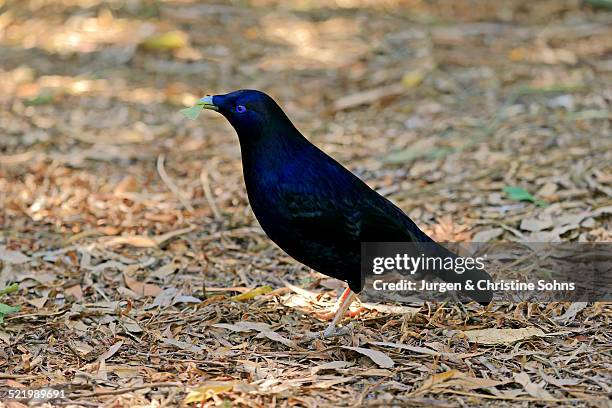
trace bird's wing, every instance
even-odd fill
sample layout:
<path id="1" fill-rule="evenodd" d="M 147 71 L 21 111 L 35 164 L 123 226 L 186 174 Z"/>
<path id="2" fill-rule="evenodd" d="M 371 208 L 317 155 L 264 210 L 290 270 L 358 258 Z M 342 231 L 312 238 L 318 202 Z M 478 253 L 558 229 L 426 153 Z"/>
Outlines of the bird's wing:
<path id="1" fill-rule="evenodd" d="M 290 190 L 285 190 L 282 194 L 282 200 L 286 203 L 287 216 L 295 230 L 308 237 L 327 241 L 340 242 L 344 241 L 361 242 L 429 242 L 430 240 L 407 215 L 389 201 L 368 188 L 359 194 L 349 195 L 326 194 L 321 192 L 309 192 Z"/>
<path id="2" fill-rule="evenodd" d="M 357 177 L 317 149 L 314 158 L 304 154 L 304 158 L 311 159 L 298 162 L 316 163 L 312 166 L 303 166 L 290 172 L 289 176 L 281 178 L 281 182 L 277 185 L 281 200 L 286 211 L 285 216 L 296 229 L 304 232 L 312 238 L 341 242 L 351 241 L 356 242 L 413 242 L 417 241 L 426 242 L 431 241 L 402 210 L 373 190 Z M 295 174 L 300 174 L 303 183 L 294 183 Z"/>
<path id="3" fill-rule="evenodd" d="M 430 240 L 402 210 L 397 207 L 385 198 L 373 191 L 371 195 L 362 201 L 361 210 L 361 226 L 360 241 L 365 242 L 429 242 Z"/>
<path id="4" fill-rule="evenodd" d="M 289 221 L 293 230 L 297 232 L 305 238 L 338 243 L 345 241 L 358 241 L 361 230 L 361 214 L 360 209 L 347 199 L 329 195 L 319 192 L 309 192 L 290 190 L 284 190 L 281 195 L 282 199 L 285 204 L 285 216 Z"/>

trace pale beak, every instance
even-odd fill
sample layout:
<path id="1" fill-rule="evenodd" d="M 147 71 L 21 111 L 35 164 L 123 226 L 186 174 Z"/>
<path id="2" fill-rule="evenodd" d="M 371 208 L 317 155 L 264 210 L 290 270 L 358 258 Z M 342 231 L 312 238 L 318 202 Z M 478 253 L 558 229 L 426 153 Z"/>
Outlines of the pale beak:
<path id="1" fill-rule="evenodd" d="M 203 109 L 207 109 L 217 111 L 220 109 L 213 103 L 213 96 L 205 96 L 199 100 L 198 105 L 202 107 Z"/>

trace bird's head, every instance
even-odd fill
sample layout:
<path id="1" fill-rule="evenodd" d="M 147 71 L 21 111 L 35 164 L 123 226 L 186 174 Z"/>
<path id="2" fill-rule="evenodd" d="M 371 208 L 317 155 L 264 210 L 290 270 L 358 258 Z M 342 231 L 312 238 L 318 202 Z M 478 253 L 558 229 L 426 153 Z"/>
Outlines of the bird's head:
<path id="1" fill-rule="evenodd" d="M 292 126 L 290 121 L 276 102 L 269 96 L 261 91 L 253 90 L 239 90 L 227 94 L 221 95 L 207 96 L 201 99 L 200 103 L 203 108 L 217 111 L 223 115 L 230 123 L 233 126 L 242 142 L 245 138 L 253 140 L 262 137 L 268 132 L 281 126 L 289 125 Z"/>

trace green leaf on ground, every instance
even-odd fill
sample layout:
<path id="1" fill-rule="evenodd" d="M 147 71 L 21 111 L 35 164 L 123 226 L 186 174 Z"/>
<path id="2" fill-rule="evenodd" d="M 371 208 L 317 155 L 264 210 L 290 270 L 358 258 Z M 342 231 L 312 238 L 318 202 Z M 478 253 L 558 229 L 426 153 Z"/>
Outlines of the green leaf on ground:
<path id="1" fill-rule="evenodd" d="M 612 10 L 612 0 L 587 0 L 585 1 L 588 5 L 589 4 L 595 8 L 600 8 L 610 10 Z"/>
<path id="2" fill-rule="evenodd" d="M 0 303 L 0 324 L 4 323 L 4 318 L 6 315 L 20 311 L 20 307 L 18 306 L 10 306 L 3 303 Z"/>
<path id="3" fill-rule="evenodd" d="M 9 286 L 1 290 L 0 291 L 0 296 L 14 292 L 18 290 L 18 283 L 14 283 Z"/>
<path id="4" fill-rule="evenodd" d="M 522 187 L 512 186 L 507 186 L 502 190 L 510 199 L 518 201 L 526 201 L 534 203 L 540 207 L 544 207 L 547 205 L 544 201 L 537 199 L 530 193 Z"/>
<path id="5" fill-rule="evenodd" d="M 186 47 L 188 44 L 188 40 L 187 35 L 183 32 L 175 30 L 176 31 L 171 31 L 152 35 L 144 40 L 142 44 L 143 47 L 149 50 L 162 51 L 171 51 Z"/>
<path id="6" fill-rule="evenodd" d="M 26 106 L 35 106 L 47 104 L 51 103 L 54 99 L 53 95 L 46 94 L 42 94 L 32 99 L 30 99 L 24 102 Z"/>

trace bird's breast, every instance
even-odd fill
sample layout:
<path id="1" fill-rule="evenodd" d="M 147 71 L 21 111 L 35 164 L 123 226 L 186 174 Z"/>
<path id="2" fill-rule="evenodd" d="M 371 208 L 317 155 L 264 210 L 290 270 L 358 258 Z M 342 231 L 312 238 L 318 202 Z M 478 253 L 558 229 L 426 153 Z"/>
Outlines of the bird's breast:
<path id="1" fill-rule="evenodd" d="M 252 209 L 257 219 L 264 230 L 268 235 L 276 234 L 277 230 L 282 230 L 284 225 L 288 222 L 284 213 L 281 200 L 281 195 L 279 187 L 280 178 L 278 174 L 269 170 L 257 169 L 249 169 L 245 168 L 244 175 L 248 199 Z"/>

